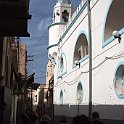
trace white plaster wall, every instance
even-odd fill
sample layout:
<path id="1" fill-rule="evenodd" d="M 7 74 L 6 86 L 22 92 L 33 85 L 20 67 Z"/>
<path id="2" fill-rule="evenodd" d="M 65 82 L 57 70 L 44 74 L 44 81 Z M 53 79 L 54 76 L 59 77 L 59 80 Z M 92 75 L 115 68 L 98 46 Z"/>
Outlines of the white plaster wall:
<path id="1" fill-rule="evenodd" d="M 62 34 L 65 27 L 65 25 L 64 24 L 60 25 L 56 24 L 52 26 L 49 28 L 49 46 L 57 44 L 59 41 L 60 36 L 61 38 L 61 34 Z M 58 46 L 53 46 L 55 47 L 50 48 L 48 52 L 48 54 L 52 54 L 51 55 L 55 52 L 59 53 L 58 52 Z"/>
<path id="2" fill-rule="evenodd" d="M 58 25 L 60 24 L 56 24 L 52 26 L 49 28 L 49 46 L 55 44 L 59 42 L 59 39 L 64 29 L 65 25 L 64 24 L 60 25 L 62 24 Z"/>
<path id="3" fill-rule="evenodd" d="M 81 74 L 81 72 L 85 72 L 89 70 L 88 59 L 87 59 L 81 63 L 81 68 L 78 69 L 78 66 L 74 68 L 73 67 L 73 57 L 75 44 L 79 35 L 81 31 L 86 32 L 87 35 L 88 33 L 88 26 L 86 12 L 87 8 L 86 8 L 79 18 L 76 21 L 64 38 L 63 37 L 62 42 L 60 45 L 61 52 L 64 52 L 66 56 L 67 62 L 67 74 L 63 75 L 61 79 L 56 78 L 55 76 L 54 99 L 54 104 L 60 104 L 60 100 L 59 95 L 60 97 L 60 92 L 62 89 L 64 96 L 64 104 L 77 105 L 76 96 L 78 82 L 81 81 L 82 83 L 84 95 L 83 93 L 83 100 L 81 104 L 84 105 L 88 105 L 89 95 L 89 84 L 88 86 L 89 78 L 89 73 L 85 73 Z M 110 0 L 99 0 L 94 6 L 92 9 L 92 42 L 93 64 L 93 68 L 100 64 L 106 57 L 111 57 L 116 54 L 123 50 L 124 42 L 124 36 L 122 36 L 122 39 L 120 44 L 119 45 L 117 39 L 116 39 L 112 42 L 103 48 L 102 49 L 103 31 L 106 13 L 110 2 Z M 123 107 L 124 99 L 119 99 L 116 94 L 114 89 L 113 82 L 115 72 L 117 65 L 121 62 L 123 62 L 123 58 L 119 58 L 121 59 L 116 59 L 112 60 L 112 59 L 108 60 L 103 64 L 92 71 L 93 73 L 93 77 L 92 81 L 93 85 L 93 95 L 92 93 L 93 99 L 93 104 L 96 105 L 122 105 Z M 109 113 L 108 117 L 108 118 L 121 119 L 124 117 L 120 116 L 121 114 L 117 117 L 114 114 L 119 111 L 117 109 L 115 113 Z M 56 76 L 58 72 L 58 65 L 57 65 L 54 73 L 55 73 Z M 60 114 L 61 112 L 59 113 L 54 113 L 56 114 Z M 102 116 L 103 119 L 106 116 Z M 121 113 L 123 110 L 119 112 Z M 73 80 L 76 79 L 77 77 L 77 80 Z M 109 108 L 108 111 L 109 112 Z"/>

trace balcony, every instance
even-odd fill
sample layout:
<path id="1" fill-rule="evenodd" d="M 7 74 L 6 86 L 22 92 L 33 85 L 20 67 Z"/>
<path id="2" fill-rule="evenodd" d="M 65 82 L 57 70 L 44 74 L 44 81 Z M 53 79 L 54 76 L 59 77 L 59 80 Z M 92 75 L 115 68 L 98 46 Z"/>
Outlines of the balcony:
<path id="1" fill-rule="evenodd" d="M 26 20 L 31 19 L 31 15 L 30 17 L 28 10 L 29 10 L 29 0 L 0 0 L 0 36 L 18 36 L 22 37 L 20 36 L 26 37 L 30 35 L 27 31 L 27 25 L 28 21 Z"/>

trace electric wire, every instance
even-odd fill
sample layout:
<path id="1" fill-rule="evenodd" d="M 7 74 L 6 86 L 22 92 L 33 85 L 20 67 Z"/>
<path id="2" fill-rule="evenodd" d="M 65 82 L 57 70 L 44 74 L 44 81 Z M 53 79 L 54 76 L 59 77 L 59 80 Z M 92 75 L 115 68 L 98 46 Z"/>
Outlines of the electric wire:
<path id="1" fill-rule="evenodd" d="M 104 64 L 107 60 L 111 60 L 118 59 L 124 57 L 124 51 L 121 51 L 121 53 L 119 52 L 121 54 L 116 54 L 110 57 L 104 57 L 106 58 L 102 61 L 96 66 L 91 69 L 94 70 Z M 90 71 L 88 70 L 86 71 L 82 71 L 76 78 L 72 80 L 67 82 L 68 81 L 64 81 L 60 83 L 58 83 L 55 85 L 53 86 L 56 87 L 57 87 L 62 84 L 65 83 L 68 85 L 72 85 L 75 84 L 82 74 L 87 73 Z"/>
<path id="2" fill-rule="evenodd" d="M 114 47 L 120 43 L 116 43 L 116 44 L 107 49 L 101 53 L 95 56 L 92 60 L 96 59 L 98 57 L 106 52 Z M 78 70 L 78 68 L 74 69 L 76 70 L 73 70 L 67 74 L 64 78 L 71 74 L 72 73 Z M 85 63 L 81 66 L 81 68 L 85 66 L 85 65 L 89 63 L 89 61 Z M 86 72 L 81 72 L 84 73 L 88 73 L 90 71 L 84 71 Z M 68 53 L 67 52 L 67 54 L 68 54 Z"/>

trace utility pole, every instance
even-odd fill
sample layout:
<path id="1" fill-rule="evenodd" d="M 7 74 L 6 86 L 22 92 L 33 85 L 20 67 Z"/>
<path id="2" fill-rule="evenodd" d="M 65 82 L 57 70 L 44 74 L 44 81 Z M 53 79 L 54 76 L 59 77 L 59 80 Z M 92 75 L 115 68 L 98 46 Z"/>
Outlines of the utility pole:
<path id="1" fill-rule="evenodd" d="M 92 32 L 91 27 L 91 13 L 90 4 L 90 0 L 87 0 L 87 6 L 88 20 L 88 28 L 89 42 L 89 117 L 91 120 L 92 116 L 92 35 L 91 30 Z"/>

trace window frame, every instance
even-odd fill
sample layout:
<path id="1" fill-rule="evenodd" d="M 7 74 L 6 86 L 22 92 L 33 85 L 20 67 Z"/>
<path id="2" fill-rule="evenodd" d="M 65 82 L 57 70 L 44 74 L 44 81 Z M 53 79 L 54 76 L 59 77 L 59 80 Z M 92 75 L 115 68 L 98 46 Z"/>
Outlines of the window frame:
<path id="1" fill-rule="evenodd" d="M 102 48 L 103 48 L 109 44 L 116 39 L 112 36 L 110 37 L 106 40 L 105 39 L 105 35 L 106 25 L 109 14 L 110 11 L 112 6 L 113 0 L 110 0 L 110 2 L 106 11 L 106 14 L 104 20 L 103 29 L 102 33 L 103 31 L 102 35 L 103 33 L 102 38 Z M 124 33 L 124 27 L 123 27 L 119 30 L 118 30 L 121 35 L 123 35 Z M 114 31 L 114 30 L 113 29 L 113 31 Z"/>
<path id="2" fill-rule="evenodd" d="M 75 50 L 76 50 L 76 46 L 78 41 L 79 42 L 78 40 L 79 40 L 79 38 L 81 35 L 83 35 L 83 37 L 85 37 L 85 40 L 87 42 L 87 50 L 89 48 L 89 38 L 87 34 L 85 31 L 81 31 L 79 34 L 75 43 L 74 52 L 73 52 L 73 65 L 72 68 L 75 68 L 76 66 L 75 62 L 77 59 L 75 59 L 76 57 L 75 57 Z M 82 57 L 78 61 L 81 63 L 82 62 L 89 58 L 89 51 L 88 51 L 88 54 L 87 54 Z M 83 44 L 81 46 L 83 47 Z M 82 42 L 83 43 L 83 42 Z"/>

